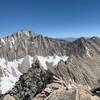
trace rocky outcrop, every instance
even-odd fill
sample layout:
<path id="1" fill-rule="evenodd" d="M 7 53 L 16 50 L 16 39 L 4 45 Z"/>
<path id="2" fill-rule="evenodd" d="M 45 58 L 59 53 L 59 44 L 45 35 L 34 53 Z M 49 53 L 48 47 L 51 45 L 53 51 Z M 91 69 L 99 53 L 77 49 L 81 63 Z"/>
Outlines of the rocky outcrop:
<path id="1" fill-rule="evenodd" d="M 7 95 L 2 99 L 5 100 L 17 100 L 12 96 L 10 96 L 9 94 Z"/>
<path id="2" fill-rule="evenodd" d="M 75 55 L 76 56 L 80 56 L 85 58 L 87 56 L 94 56 L 92 57 L 97 56 L 99 56 L 100 58 L 100 39 L 96 37 L 93 37 L 89 39 L 84 39 L 86 38 L 82 37 L 78 39 L 73 42 L 72 42 L 71 46 L 72 44 L 71 49 L 71 53 Z"/>
<path id="3" fill-rule="evenodd" d="M 45 96 L 43 96 L 43 92 L 36 96 L 33 100 L 100 100 L 100 98 L 97 96 L 92 94 L 91 91 L 88 90 L 87 87 L 84 87 L 80 85 L 81 86 L 79 86 L 76 88 L 75 88 L 68 90 L 64 87 L 63 86 L 59 88 L 53 88 L 51 92 L 51 88 L 47 88 L 44 90 L 42 91 L 46 92 L 47 95 Z"/>
<path id="4" fill-rule="evenodd" d="M 18 69 L 21 73 L 26 73 L 29 69 L 31 65 L 30 64 L 30 60 L 29 56 L 28 56 L 24 57 L 24 58 L 21 64 L 19 64 Z"/>
<path id="5" fill-rule="evenodd" d="M 52 80 L 51 82 L 46 84 L 45 88 L 41 91 L 42 92 L 38 94 L 32 99 L 35 100 L 46 100 L 50 95 L 56 91 L 61 90 L 61 89 L 66 91 L 69 89 L 65 86 L 65 82 L 62 80 L 61 80 L 55 76 L 54 77 L 53 75 Z"/>
<path id="6" fill-rule="evenodd" d="M 36 96 L 32 99 L 26 98 L 22 99 L 18 99 L 21 100 L 100 100 L 100 98 L 99 97 L 94 95 L 88 90 L 84 87 L 82 85 L 80 88 L 80 85 L 77 89 L 69 90 L 65 90 L 67 89 L 63 87 L 58 89 L 57 88 L 55 89 L 56 88 L 52 89 L 54 91 L 50 92 L 50 89 L 47 88 L 41 92 L 41 93 Z M 18 100 L 14 98 L 13 96 L 9 95 L 5 95 L 3 99 L 1 100 Z M 44 97 L 43 91 L 44 91 L 45 92 L 45 96 Z"/>
<path id="7" fill-rule="evenodd" d="M 68 67 L 67 65 L 69 61 L 67 62 L 60 61 L 57 67 L 57 70 L 56 68 L 50 69 L 46 71 L 42 69 L 41 68 L 38 62 L 38 61 L 34 64 L 33 64 L 32 68 L 29 69 L 27 73 L 25 73 L 21 76 L 19 80 L 15 85 L 15 87 L 4 96 L 3 97 L 3 98 L 8 94 L 13 97 L 17 100 L 100 100 L 100 98 L 96 96 L 90 92 L 88 86 L 87 88 L 87 84 L 89 85 L 88 81 L 90 81 L 84 75 L 84 74 L 82 75 L 83 71 L 82 73 L 83 68 L 82 70 L 77 69 L 77 67 L 73 67 L 72 65 Z M 82 84 L 81 86 L 78 86 L 78 84 Z M 73 68 L 76 68 L 76 70 L 73 70 Z M 87 77 L 90 77 L 88 74 Z M 83 84 L 83 82 L 87 82 L 85 83 Z M 69 86 L 68 84 L 70 84 L 70 88 Z M 77 63 L 76 66 L 78 66 Z M 86 73 L 88 72 L 83 72 Z M 71 58 L 73 59 L 73 57 Z M 71 61 L 73 62 L 73 60 Z M 86 88 L 85 86 L 86 84 Z M 3 100 L 2 98 L 1 100 Z M 77 72 L 78 71 L 80 72 Z M 91 79 L 92 81 L 92 78 Z M 91 84 L 90 85 L 91 87 Z"/>
<path id="8" fill-rule="evenodd" d="M 8 94 L 12 96 L 17 100 L 30 100 L 34 97 L 39 93 L 40 93 L 45 86 L 45 85 L 51 81 L 52 77 L 52 75 L 47 72 L 44 71 L 40 68 L 38 63 L 36 63 L 31 66 L 33 67 L 29 69 L 27 73 L 25 73 L 20 77 L 18 83 L 17 81 L 13 89 L 12 90 L 7 92 L 6 94 Z M 5 98 L 4 100 L 6 100 Z"/>
<path id="9" fill-rule="evenodd" d="M 93 59 L 87 59 L 89 60 L 85 59 L 76 57 L 72 55 L 71 55 L 67 62 L 68 63 L 62 62 L 64 61 L 59 62 L 59 63 L 56 69 L 57 76 L 58 76 L 63 80 L 65 81 L 67 85 L 70 84 L 73 86 L 76 86 L 76 84 L 80 84 L 89 86 L 89 88 L 92 88 L 99 87 L 99 82 L 100 78 L 98 76 L 100 73 L 98 69 L 96 72 L 96 68 L 95 70 L 96 66 L 95 68 L 93 67 L 97 65 L 93 62 L 95 60 Z M 98 68 L 99 70 L 99 66 L 97 66 Z"/>
<path id="10" fill-rule="evenodd" d="M 75 95 L 74 91 L 71 92 L 70 90 L 70 92 L 65 89 L 61 88 L 57 90 L 56 90 L 52 93 L 45 99 L 43 100 L 75 100 Z"/>
<path id="11" fill-rule="evenodd" d="M 65 81 L 67 85 L 70 84 L 71 84 L 73 88 L 74 87 L 78 84 L 86 85 L 89 86 L 89 90 L 91 87 L 91 89 L 95 88 L 100 87 L 100 76 L 99 78 L 100 74 L 100 53 L 99 55 L 100 47 L 100 41 L 99 39 L 95 37 L 95 40 L 94 38 L 90 39 L 81 38 L 73 42 L 70 56 L 68 60 L 67 61 L 67 62 L 60 61 L 58 65 L 55 69 L 55 71 L 57 75 L 58 76 L 63 80 Z"/>

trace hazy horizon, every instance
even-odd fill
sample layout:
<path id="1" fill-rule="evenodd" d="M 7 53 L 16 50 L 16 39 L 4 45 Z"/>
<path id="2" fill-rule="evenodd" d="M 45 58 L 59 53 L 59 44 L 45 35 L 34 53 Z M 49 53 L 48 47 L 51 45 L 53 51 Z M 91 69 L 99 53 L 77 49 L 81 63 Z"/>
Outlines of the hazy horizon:
<path id="1" fill-rule="evenodd" d="M 32 31 L 34 34 L 34 32 L 38 34 L 39 36 L 39 34 L 47 37 L 61 39 L 70 39 L 74 40 L 78 38 L 85 37 L 83 38 L 88 38 L 95 37 L 95 36 L 100 38 L 100 36 L 98 35 L 85 36 L 80 35 L 82 36 L 78 36 L 74 37 L 76 36 L 70 37 L 71 36 L 67 37 L 69 36 L 62 37 L 52 36 L 47 35 L 37 32 L 31 30 L 27 28 L 24 28 L 20 29 L 15 32 L 3 34 L 0 34 L 0 38 L 3 38 L 4 37 L 13 35 L 22 30 L 26 29 L 28 31 Z"/>

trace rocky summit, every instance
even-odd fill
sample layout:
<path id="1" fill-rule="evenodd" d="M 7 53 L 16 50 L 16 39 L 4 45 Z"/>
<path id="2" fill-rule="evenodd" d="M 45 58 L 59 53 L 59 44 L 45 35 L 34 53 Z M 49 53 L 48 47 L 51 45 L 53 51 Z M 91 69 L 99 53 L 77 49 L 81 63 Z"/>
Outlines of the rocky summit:
<path id="1" fill-rule="evenodd" d="M 23 29 L 12 35 L 1 38 L 0 39 L 0 100 L 100 100 L 100 47 L 100 38 L 98 37 L 93 36 L 95 37 L 86 38 L 82 37 L 74 40 L 75 41 L 68 41 L 61 39 L 57 39 L 43 36 L 34 32 L 24 29 Z"/>

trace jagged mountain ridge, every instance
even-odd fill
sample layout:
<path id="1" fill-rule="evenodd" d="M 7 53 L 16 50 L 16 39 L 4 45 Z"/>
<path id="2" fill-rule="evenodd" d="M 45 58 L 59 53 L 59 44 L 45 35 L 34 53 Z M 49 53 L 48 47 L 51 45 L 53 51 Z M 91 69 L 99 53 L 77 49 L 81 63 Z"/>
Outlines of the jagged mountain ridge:
<path id="1" fill-rule="evenodd" d="M 31 33 L 27 31 L 21 31 L 23 32 L 19 32 L 14 35 L 16 37 L 14 45 L 10 47 L 10 45 L 7 47 L 11 49 L 15 52 L 13 57 L 10 58 L 7 53 L 6 53 L 5 57 L 3 54 L 1 57 L 2 59 L 2 57 L 9 60 L 10 61 L 16 59 L 25 58 L 25 60 L 21 64 L 20 68 L 18 65 L 17 68 L 17 69 L 21 68 L 20 69 L 22 75 L 21 77 L 23 77 L 23 72 L 27 73 L 28 70 L 31 66 L 31 64 L 37 62 L 39 63 L 38 67 L 40 67 L 42 71 L 45 70 L 49 71 L 60 80 L 64 81 L 65 86 L 69 89 L 72 88 L 76 88 L 78 84 L 84 85 L 88 86 L 89 89 L 92 89 L 100 87 L 100 77 L 99 79 L 100 73 L 100 38 L 94 37 L 87 39 L 83 38 L 83 37 L 76 40 L 72 42 L 68 42 L 58 39 L 54 39 L 46 37 L 44 37 L 41 35 Z M 28 60 L 29 60 L 30 63 L 30 58 L 31 60 L 31 63 L 29 64 L 25 64 L 26 60 Z M 44 61 L 45 65 L 46 63 L 47 69 L 43 69 L 44 67 L 44 64 L 42 64 Z M 2 42 L 8 41 L 8 38 L 7 36 Z M 62 56 L 68 57 L 68 60 L 63 58 L 59 58 Z M 4 46 L 6 47 L 6 45 L 2 43 L 1 47 Z M 22 89 L 23 93 L 26 92 L 32 92 L 30 91 L 23 91 Z M 17 91 L 19 93 L 20 89 L 20 87 Z M 14 53 L 10 52 L 10 56 L 11 55 Z M 9 53 L 8 48 L 6 51 Z M 22 49 L 18 49 L 19 46 Z M 22 80 L 17 81 L 20 83 L 21 81 Z M 17 52 L 18 52 L 17 54 L 16 52 L 17 49 L 18 51 Z M 25 33 L 29 33 L 30 34 L 25 34 Z M 12 38 L 10 37 L 9 37 L 10 40 Z M 36 59 L 34 61 L 33 58 L 34 58 Z M 52 64 L 52 63 L 56 63 L 57 64 Z M 22 53 L 18 54 L 19 52 L 20 52 Z M 41 64 L 42 66 L 43 68 L 41 68 Z M 42 56 L 42 59 L 38 59 L 41 58 Z M 15 94 L 17 95 L 14 96 L 18 95 L 20 94 Z M 38 57 L 35 56 L 38 55 Z M 31 56 L 30 57 L 26 57 L 29 56 Z M 22 65 L 26 65 L 24 66 L 22 66 Z M 17 77 L 19 78 L 21 76 Z M 31 97 L 34 98 L 34 97 L 35 96 Z M 47 81 L 46 79 L 45 82 Z M 13 65 L 12 67 L 14 67 Z M 23 88 L 22 86 L 21 88 Z M 45 86 L 44 88 L 46 88 Z M 24 98 L 23 96 L 22 98 Z M 23 51 L 20 51 L 21 50 Z M 31 81 L 30 82 L 31 84 Z M 12 91 L 13 93 L 13 90 Z"/>
<path id="2" fill-rule="evenodd" d="M 53 73 L 60 78 L 65 81 L 66 85 L 69 86 L 69 84 L 72 89 L 72 87 L 76 87 L 78 83 L 79 84 L 88 86 L 89 89 L 97 88 L 100 87 L 100 76 L 99 78 L 100 74 L 100 38 L 96 37 L 91 37 L 93 38 L 86 39 L 82 37 L 69 44 L 72 46 L 70 48 L 71 52 L 70 50 L 70 55 L 67 61 L 66 62 L 62 61 L 59 61 L 58 65 L 54 68 L 50 65 L 47 66 L 52 69 L 48 69 Z"/>
<path id="3" fill-rule="evenodd" d="M 58 40 L 56 39 L 49 38 L 47 37 L 43 37 L 43 36 L 39 34 L 39 35 L 30 31 L 24 30 L 22 30 L 13 35 L 5 37 L 0 39 L 0 58 L 2 58 L 2 57 L 9 60 L 17 59 L 22 58 L 27 55 L 33 56 L 37 55 L 44 56 L 52 55 L 56 54 L 60 56 L 64 55 L 68 55 L 69 54 L 69 50 L 70 48 L 67 42 Z"/>

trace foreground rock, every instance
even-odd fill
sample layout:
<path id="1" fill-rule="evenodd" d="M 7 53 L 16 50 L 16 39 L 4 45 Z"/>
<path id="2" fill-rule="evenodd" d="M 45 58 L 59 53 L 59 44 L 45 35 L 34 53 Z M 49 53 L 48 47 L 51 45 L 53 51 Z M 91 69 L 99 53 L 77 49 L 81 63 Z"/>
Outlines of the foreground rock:
<path id="1" fill-rule="evenodd" d="M 64 87 L 63 86 L 59 88 L 54 89 L 56 88 L 52 89 L 47 87 L 48 88 L 46 88 L 39 94 L 34 98 L 32 99 L 35 100 L 100 100 L 100 98 L 92 94 L 86 87 L 80 86 L 78 86 L 75 90 L 75 88 L 68 90 Z M 45 92 L 45 96 L 44 94 Z"/>
<path id="2" fill-rule="evenodd" d="M 20 77 L 19 81 L 18 81 L 13 89 L 4 95 L 0 97 L 0 100 L 100 100 L 100 98 L 92 94 L 87 87 L 86 85 L 86 87 L 82 85 L 78 85 L 77 83 L 77 87 L 73 87 L 69 89 L 70 88 L 66 86 L 68 86 L 65 81 L 49 71 L 46 71 L 42 70 L 37 61 L 36 63 L 31 66 L 33 67 L 29 69 L 27 73 L 25 73 Z"/>
<path id="3" fill-rule="evenodd" d="M 96 96 L 92 96 L 92 93 L 88 90 L 81 87 L 76 88 L 78 89 L 72 90 L 67 90 L 62 88 L 55 91 L 48 96 L 45 100 L 100 100 L 100 98 Z"/>
<path id="4" fill-rule="evenodd" d="M 12 96 L 10 96 L 9 94 L 7 95 L 2 99 L 5 100 L 17 100 Z"/>
<path id="5" fill-rule="evenodd" d="M 51 78 L 50 73 L 49 75 L 45 72 L 42 70 L 41 69 L 37 63 L 35 63 L 35 64 L 31 66 L 33 67 L 29 69 L 28 72 L 23 74 L 20 78 L 18 82 L 16 83 L 14 88 L 10 91 L 5 94 L 8 94 L 12 96 L 17 100 L 30 100 L 34 97 L 39 93 L 40 93 L 45 86 L 50 80 Z"/>

